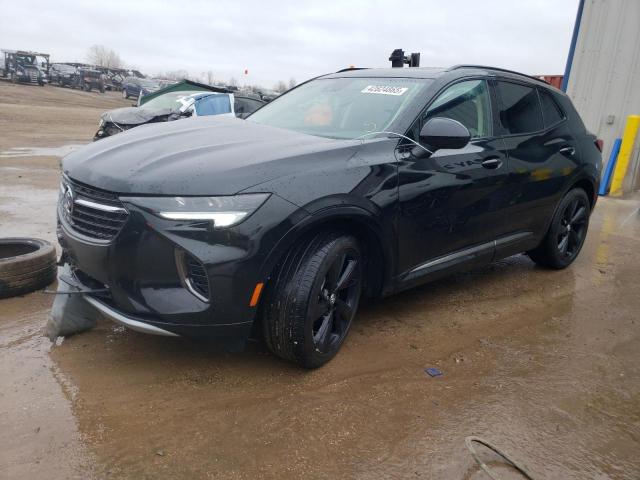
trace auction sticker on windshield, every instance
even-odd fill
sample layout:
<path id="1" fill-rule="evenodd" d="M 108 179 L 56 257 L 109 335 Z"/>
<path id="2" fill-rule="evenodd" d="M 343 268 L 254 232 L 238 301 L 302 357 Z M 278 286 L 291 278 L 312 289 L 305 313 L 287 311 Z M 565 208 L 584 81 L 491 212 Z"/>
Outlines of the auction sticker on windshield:
<path id="1" fill-rule="evenodd" d="M 376 85 L 378 86 L 371 85 L 364 88 L 361 92 L 362 93 L 382 94 L 399 96 L 404 94 L 408 89 L 407 87 L 384 86 Z"/>

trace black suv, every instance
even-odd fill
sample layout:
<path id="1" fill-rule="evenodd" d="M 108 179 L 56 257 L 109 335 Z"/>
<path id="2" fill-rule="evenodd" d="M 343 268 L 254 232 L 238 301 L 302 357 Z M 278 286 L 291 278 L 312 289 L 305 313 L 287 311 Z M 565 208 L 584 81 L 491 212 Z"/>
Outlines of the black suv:
<path id="1" fill-rule="evenodd" d="M 65 86 L 74 87 L 78 82 L 78 78 L 77 67 L 71 65 L 60 63 L 53 63 L 49 70 L 49 84 L 56 84 L 61 87 Z"/>
<path id="2" fill-rule="evenodd" d="M 362 295 L 379 298 L 459 270 L 479 266 L 525 251 L 536 263 L 559 270 L 574 262 L 585 240 L 590 214 L 596 202 L 601 162 L 598 140 L 588 132 L 568 97 L 544 82 L 515 72 L 480 66 L 459 66 L 448 69 L 414 68 L 348 70 L 316 78 L 285 93 L 244 120 L 212 116 L 189 121 L 145 125 L 79 149 L 64 159 L 59 208 L 59 240 L 75 275 L 71 282 L 84 291 L 86 300 L 111 319 L 146 333 L 216 338 L 229 348 L 239 348 L 250 335 L 261 334 L 272 353 L 307 367 L 318 367 L 332 358 L 345 340 Z"/>

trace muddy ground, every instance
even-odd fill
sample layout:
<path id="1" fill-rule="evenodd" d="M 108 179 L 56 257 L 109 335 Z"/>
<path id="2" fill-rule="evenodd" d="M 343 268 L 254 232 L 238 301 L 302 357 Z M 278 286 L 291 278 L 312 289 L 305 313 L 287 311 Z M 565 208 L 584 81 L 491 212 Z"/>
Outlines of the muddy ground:
<path id="1" fill-rule="evenodd" d="M 228 478 L 485 479 L 463 443 L 473 433 L 489 440 L 527 466 L 535 479 L 640 479 L 640 197 L 623 200 L 601 199 L 596 207 L 585 248 L 572 268 L 559 272 L 540 269 L 522 255 L 363 307 L 341 352 L 331 363 L 318 371 L 304 371 L 270 356 L 261 345 L 252 345 L 246 353 L 230 355 L 187 340 L 145 336 L 102 321 L 94 331 L 66 339 L 54 348 L 40 333 L 53 298 L 40 293 L 0 301 L 0 478 Z M 59 176 L 59 158 L 10 149 L 17 147 L 58 147 L 89 142 L 102 110 L 130 104 L 116 96 L 0 83 L 0 236 L 34 235 L 55 241 L 54 208 Z M 522 477 L 484 450 L 481 454 L 505 479 Z M 426 367 L 438 367 L 445 375 L 433 379 L 423 372 Z"/>

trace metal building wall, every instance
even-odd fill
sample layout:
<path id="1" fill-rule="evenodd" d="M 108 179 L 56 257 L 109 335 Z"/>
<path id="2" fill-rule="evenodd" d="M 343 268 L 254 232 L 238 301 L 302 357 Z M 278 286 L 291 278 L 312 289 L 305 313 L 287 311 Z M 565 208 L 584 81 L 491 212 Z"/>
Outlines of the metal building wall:
<path id="1" fill-rule="evenodd" d="M 568 81 L 567 92 L 573 101 L 589 130 L 598 135 L 604 142 L 603 159 L 607 162 L 615 138 L 621 137 L 627 115 L 632 114 L 640 114 L 640 0 L 585 0 L 572 64 Z M 627 177 L 628 187 L 635 182 L 635 188 L 640 187 L 640 147 L 637 142 Z"/>

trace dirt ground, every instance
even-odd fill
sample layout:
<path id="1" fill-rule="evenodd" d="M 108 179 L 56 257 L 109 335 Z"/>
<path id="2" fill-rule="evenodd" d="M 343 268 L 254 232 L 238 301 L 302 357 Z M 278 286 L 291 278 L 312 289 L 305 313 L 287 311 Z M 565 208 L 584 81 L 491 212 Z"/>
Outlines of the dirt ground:
<path id="1" fill-rule="evenodd" d="M 53 347 L 41 334 L 53 297 L 38 293 L 0 301 L 0 478 L 22 479 L 51 478 L 162 478 L 453 479 L 485 479 L 463 442 L 468 434 L 484 437 L 528 467 L 534 479 L 640 479 L 640 196 L 625 200 L 599 199 L 585 247 L 573 266 L 563 271 L 543 270 L 521 255 L 397 295 L 363 308 L 341 353 L 327 367 L 306 372 L 270 356 L 261 345 L 252 345 L 246 353 L 229 355 L 187 340 L 147 336 L 101 321 L 95 330 L 66 339 Z M 57 147 L 90 142 L 102 110 L 130 104 L 114 94 L 87 93 L 47 86 L 43 88 L 0 83 L 0 236 L 39 236 L 55 242 L 55 205 L 59 176 L 59 157 L 12 148 Z M 523 478 L 486 450 L 480 454 L 505 479 Z M 437 367 L 445 373 L 433 379 L 424 373 L 424 368 Z"/>

